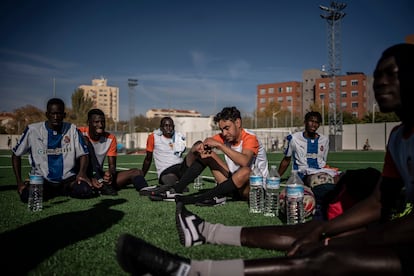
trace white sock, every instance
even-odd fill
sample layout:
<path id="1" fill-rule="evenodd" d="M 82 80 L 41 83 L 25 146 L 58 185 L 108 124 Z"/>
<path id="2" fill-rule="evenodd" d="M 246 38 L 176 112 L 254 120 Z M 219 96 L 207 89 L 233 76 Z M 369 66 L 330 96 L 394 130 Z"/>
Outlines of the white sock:
<path id="1" fill-rule="evenodd" d="M 199 229 L 205 238 L 207 243 L 216 244 L 223 244 L 228 245 L 241 246 L 240 236 L 242 227 L 240 226 L 226 226 L 222 224 L 212 224 L 205 221 L 203 229 Z"/>
<path id="2" fill-rule="evenodd" d="M 188 276 L 237 276 L 244 275 L 244 261 L 240 259 L 236 259 L 232 260 L 223 260 L 215 261 L 211 260 L 197 261 L 191 261 L 191 267 Z"/>

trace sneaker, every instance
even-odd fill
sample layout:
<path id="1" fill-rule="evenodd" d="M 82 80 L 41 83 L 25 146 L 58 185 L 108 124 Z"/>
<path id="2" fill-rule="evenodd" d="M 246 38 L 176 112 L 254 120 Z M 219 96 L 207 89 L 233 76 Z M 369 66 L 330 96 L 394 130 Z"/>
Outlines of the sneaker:
<path id="1" fill-rule="evenodd" d="M 174 189 L 173 188 L 169 188 L 171 189 L 164 192 L 154 193 L 152 194 L 154 195 L 149 196 L 150 200 L 155 201 L 175 201 L 176 196 L 179 195 L 183 195 L 180 193 L 176 193 Z"/>
<path id="2" fill-rule="evenodd" d="M 148 196 L 152 195 L 152 192 L 156 191 L 161 186 L 155 185 L 151 186 L 149 186 L 141 189 L 139 190 L 139 194 L 143 196 Z"/>
<path id="3" fill-rule="evenodd" d="M 118 239 L 116 246 L 116 257 L 119 264 L 123 270 L 133 275 L 143 275 L 148 273 L 152 275 L 187 275 L 190 269 L 190 260 L 177 255 L 172 254 L 154 246 L 140 239 L 128 234 L 123 234 Z"/>
<path id="4" fill-rule="evenodd" d="M 215 197 L 211 199 L 207 199 L 203 201 L 197 202 L 195 204 L 196 206 L 205 207 L 209 207 L 223 205 L 226 203 L 226 197 Z"/>
<path id="5" fill-rule="evenodd" d="M 114 188 L 112 185 L 107 184 L 103 184 L 101 188 L 99 190 L 100 194 L 103 195 L 107 195 L 114 196 L 118 195 L 118 193 Z"/>
<path id="6" fill-rule="evenodd" d="M 199 229 L 200 225 L 204 223 L 204 220 L 187 210 L 182 202 L 176 202 L 176 226 L 179 236 L 180 243 L 184 246 L 187 247 L 204 244 L 206 243 L 205 237 L 204 237 Z"/>

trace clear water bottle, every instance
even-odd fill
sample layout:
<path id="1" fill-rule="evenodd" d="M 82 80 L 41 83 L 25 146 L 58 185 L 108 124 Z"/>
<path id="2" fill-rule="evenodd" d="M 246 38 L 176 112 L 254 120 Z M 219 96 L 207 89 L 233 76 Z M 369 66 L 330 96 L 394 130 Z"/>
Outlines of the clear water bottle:
<path id="1" fill-rule="evenodd" d="M 203 185 L 202 176 L 199 176 L 194 179 L 193 187 L 195 190 L 199 190 L 202 189 Z"/>
<path id="2" fill-rule="evenodd" d="M 264 199 L 263 178 L 263 177 L 260 171 L 255 164 L 253 164 L 250 175 L 250 182 L 249 203 L 249 212 L 252 213 L 262 213 L 263 211 Z"/>
<path id="3" fill-rule="evenodd" d="M 42 175 L 40 175 L 37 171 L 33 170 L 32 171 L 29 175 L 30 184 L 29 185 L 28 210 L 34 212 L 41 211 L 43 208 L 43 184 L 44 180 Z"/>
<path id="4" fill-rule="evenodd" d="M 271 165 L 268 176 L 266 180 L 265 198 L 264 207 L 264 216 L 274 217 L 279 215 L 279 196 L 280 180 L 280 176 L 277 170 L 277 166 L 275 165 Z"/>
<path id="5" fill-rule="evenodd" d="M 304 201 L 304 186 L 303 182 L 299 176 L 297 171 L 294 170 L 288 180 L 286 184 L 286 196 L 285 200 L 286 202 L 286 206 L 287 224 L 296 224 L 305 222 Z"/>

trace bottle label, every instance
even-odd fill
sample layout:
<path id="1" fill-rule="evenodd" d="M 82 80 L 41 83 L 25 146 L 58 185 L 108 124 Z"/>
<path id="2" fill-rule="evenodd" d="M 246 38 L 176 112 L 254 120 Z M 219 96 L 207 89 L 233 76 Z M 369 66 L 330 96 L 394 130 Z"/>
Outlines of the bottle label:
<path id="1" fill-rule="evenodd" d="M 250 175 L 250 185 L 253 186 L 262 186 L 263 184 L 263 177 L 261 176 L 256 175 L 252 175 L 251 177 Z"/>
<path id="2" fill-rule="evenodd" d="M 269 177 L 266 179 L 266 183 L 268 188 L 277 189 L 280 187 L 280 177 Z"/>
<path id="3" fill-rule="evenodd" d="M 43 180 L 44 181 L 42 176 L 40 175 L 31 175 L 29 176 L 30 184 L 43 184 Z"/>
<path id="4" fill-rule="evenodd" d="M 292 184 L 294 185 L 287 185 L 286 188 L 286 196 L 290 198 L 299 198 L 304 197 L 304 186 L 302 185 Z"/>

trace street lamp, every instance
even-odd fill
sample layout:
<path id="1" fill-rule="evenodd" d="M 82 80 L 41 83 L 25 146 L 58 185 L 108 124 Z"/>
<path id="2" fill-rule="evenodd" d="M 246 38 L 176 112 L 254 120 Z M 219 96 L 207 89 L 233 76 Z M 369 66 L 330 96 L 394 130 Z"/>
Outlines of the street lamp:
<path id="1" fill-rule="evenodd" d="M 276 129 L 278 126 L 278 120 L 277 115 L 281 112 L 280 110 L 276 112 L 273 112 L 272 117 L 273 120 L 272 121 L 273 128 L 275 128 L 275 124 L 274 123 L 276 119 Z"/>

